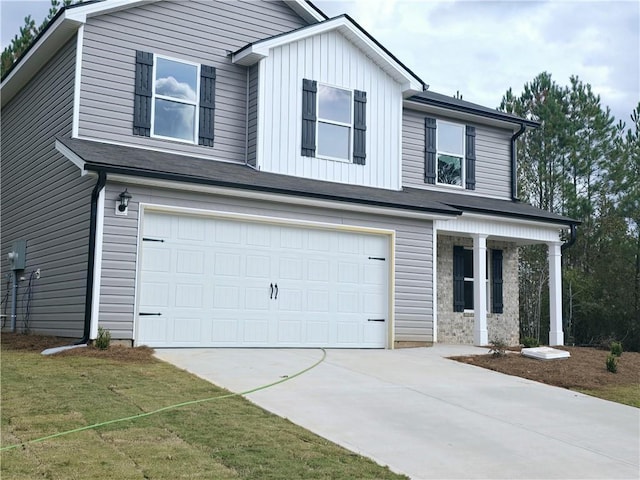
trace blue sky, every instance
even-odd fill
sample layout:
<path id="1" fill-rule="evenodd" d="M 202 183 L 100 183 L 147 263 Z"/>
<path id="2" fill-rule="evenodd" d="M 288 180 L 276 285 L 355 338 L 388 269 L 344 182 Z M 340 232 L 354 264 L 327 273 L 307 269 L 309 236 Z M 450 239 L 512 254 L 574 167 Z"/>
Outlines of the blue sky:
<path id="1" fill-rule="evenodd" d="M 544 71 L 550 72 L 557 83 L 567 85 L 571 74 L 578 75 L 583 82 L 591 84 L 594 90 L 611 109 L 616 118 L 628 122 L 629 115 L 640 99 L 640 4 L 637 0 L 605 1 L 570 1 L 560 0 L 538 1 L 517 0 L 507 1 L 472 0 L 465 1 L 441 0 L 366 0 L 338 1 L 325 0 L 313 2 L 329 16 L 347 13 L 416 73 L 437 92 L 450 95 L 460 91 L 466 100 L 497 108 L 505 91 L 511 86 L 517 95 L 525 83 Z M 30 13 L 39 24 L 47 14 L 50 2 L 41 0 L 0 0 L 0 34 L 2 46 L 6 45 L 22 24 L 25 16 Z"/>

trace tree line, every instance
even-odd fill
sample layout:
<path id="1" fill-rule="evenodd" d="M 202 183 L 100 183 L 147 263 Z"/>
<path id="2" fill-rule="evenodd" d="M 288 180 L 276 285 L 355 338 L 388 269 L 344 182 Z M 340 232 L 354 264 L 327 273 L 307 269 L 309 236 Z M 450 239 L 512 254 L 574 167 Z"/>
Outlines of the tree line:
<path id="1" fill-rule="evenodd" d="M 629 115 L 630 124 L 614 118 L 609 108 L 602 105 L 599 96 L 576 76 L 571 76 L 569 85 L 559 85 L 545 71 L 524 85 L 523 92 L 516 96 L 510 88 L 504 95 L 499 109 L 541 123 L 541 127 L 520 137 L 517 148 L 518 160 L 518 197 L 539 208 L 580 220 L 576 243 L 563 252 L 563 311 L 565 342 L 575 344 L 597 344 L 614 340 L 621 341 L 627 349 L 640 350 L 640 102 Z M 549 327 L 547 248 L 539 245 L 521 248 L 519 261 L 520 277 L 520 315 L 521 335 L 545 340 Z"/>

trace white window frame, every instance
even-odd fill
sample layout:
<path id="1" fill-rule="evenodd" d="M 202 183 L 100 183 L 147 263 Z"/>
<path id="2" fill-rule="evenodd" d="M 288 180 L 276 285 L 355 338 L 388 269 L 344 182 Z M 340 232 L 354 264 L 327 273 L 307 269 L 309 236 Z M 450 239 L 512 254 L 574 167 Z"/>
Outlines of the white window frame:
<path id="1" fill-rule="evenodd" d="M 436 119 L 436 148 L 435 167 L 436 185 L 452 188 L 461 189 L 465 190 L 466 174 L 466 125 L 438 119 Z M 438 178 L 439 176 L 439 155 L 442 154 L 456 157 L 460 156 L 456 153 L 448 152 L 444 150 L 440 150 L 439 141 L 439 136 L 440 126 L 441 124 L 453 125 L 451 126 L 462 127 L 462 145 L 461 168 L 461 185 L 456 185 L 439 182 Z"/>
<path id="2" fill-rule="evenodd" d="M 199 63 L 189 61 L 158 54 L 154 54 L 152 74 L 152 89 L 151 112 L 151 123 L 150 136 L 153 138 L 172 141 L 194 145 L 198 145 L 199 127 L 199 111 L 201 67 Z M 156 71 L 159 58 L 196 67 L 196 98 L 195 103 L 189 100 L 181 99 L 164 95 L 160 95 L 156 94 Z M 193 141 L 172 137 L 154 134 L 155 120 L 155 109 L 156 99 L 158 99 L 195 106 L 194 129 L 194 134 Z"/>
<path id="3" fill-rule="evenodd" d="M 491 281 L 492 277 L 491 264 L 491 253 L 489 247 L 486 250 L 486 276 L 485 280 L 486 284 L 486 314 L 492 313 L 491 300 Z M 473 286 L 474 281 L 474 277 L 466 277 L 465 275 L 463 282 L 467 282 L 470 281 Z M 464 308 L 464 313 L 473 313 L 475 310 L 475 304 L 474 309 L 470 309 Z M 463 247 L 465 251 L 471 251 L 473 262 L 473 248 L 469 247 Z"/>
<path id="4" fill-rule="evenodd" d="M 354 89 L 347 88 L 322 82 L 317 82 L 318 86 L 322 85 L 328 87 L 350 92 L 350 112 L 351 122 L 347 123 L 324 119 L 321 118 L 319 106 L 320 102 L 320 95 L 319 88 L 316 97 L 316 115 L 317 119 L 315 129 L 316 147 L 317 157 L 323 159 L 348 163 L 352 163 L 353 149 L 354 121 Z M 320 141 L 319 136 L 319 127 L 320 123 L 330 124 L 349 128 L 348 159 L 323 155 L 319 154 L 319 145 Z"/>

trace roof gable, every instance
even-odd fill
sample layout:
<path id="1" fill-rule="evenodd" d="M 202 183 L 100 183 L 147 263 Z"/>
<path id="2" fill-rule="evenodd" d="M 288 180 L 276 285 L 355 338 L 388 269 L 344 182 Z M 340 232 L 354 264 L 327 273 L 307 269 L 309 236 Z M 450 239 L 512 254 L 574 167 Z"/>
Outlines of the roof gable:
<path id="1" fill-rule="evenodd" d="M 56 52 L 74 36 L 89 18 L 160 1 L 161 0 L 97 0 L 62 8 L 55 17 L 39 35 L 29 48 L 18 60 L 2 79 L 0 86 L 1 98 L 1 106 L 4 107 L 53 56 Z M 327 18 L 319 9 L 306 0 L 283 0 L 291 9 L 309 23 L 321 22 Z"/>
<path id="2" fill-rule="evenodd" d="M 415 74 L 346 14 L 322 22 L 252 43 L 233 53 L 231 62 L 247 66 L 252 65 L 264 58 L 269 56 L 272 49 L 284 45 L 331 31 L 337 31 L 360 49 L 385 71 L 389 75 L 401 84 L 404 92 L 419 92 L 423 90 L 424 82 Z"/>

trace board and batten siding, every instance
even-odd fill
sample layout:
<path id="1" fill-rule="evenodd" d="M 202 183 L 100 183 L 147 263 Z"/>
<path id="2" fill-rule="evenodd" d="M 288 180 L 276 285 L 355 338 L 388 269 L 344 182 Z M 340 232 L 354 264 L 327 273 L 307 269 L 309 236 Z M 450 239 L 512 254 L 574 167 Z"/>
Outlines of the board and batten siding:
<path id="1" fill-rule="evenodd" d="M 402 107 L 402 87 L 358 48 L 338 32 L 331 31 L 271 49 L 269 56 L 260 61 L 260 92 L 259 151 L 262 155 L 258 160 L 259 168 L 265 171 L 335 182 L 362 185 L 396 190 L 400 190 L 400 139 Z M 338 161 L 301 156 L 302 102 L 302 79 L 315 80 L 332 86 L 365 91 L 367 95 L 366 112 L 366 165 L 359 165 L 345 161 Z"/>
<path id="2" fill-rule="evenodd" d="M 304 26 L 306 22 L 281 1 L 233 1 L 191 0 L 187 1 L 163 1 L 89 18 L 84 28 L 79 119 L 79 137 L 89 138 L 154 148 L 167 149 L 182 153 L 244 163 L 247 155 L 247 68 L 232 64 L 228 54 L 252 42 Z M 205 147 L 187 143 L 132 135 L 136 49 L 178 59 L 216 67 L 216 85 L 214 131 L 214 147 Z"/>
<path id="3" fill-rule="evenodd" d="M 510 144 L 512 132 L 508 130 L 451 119 L 412 110 L 404 108 L 402 133 L 403 149 L 403 185 L 407 186 L 427 189 L 433 187 L 424 183 L 425 155 L 425 117 L 429 116 L 465 125 L 476 126 L 476 189 L 471 191 L 451 187 L 450 191 L 463 194 L 468 193 L 498 198 L 511 199 L 511 173 Z"/>
<path id="4" fill-rule="evenodd" d="M 71 134 L 76 44 L 76 38 L 71 38 L 17 95 L 2 110 L 2 134 L 1 155 L 2 159 L 1 192 L 1 268 L 3 273 L 10 273 L 7 255 L 14 241 L 22 239 L 27 241 L 26 268 L 20 275 L 26 279 L 20 283 L 17 306 L 17 331 L 23 331 L 26 306 L 28 280 L 32 277 L 32 295 L 28 328 L 33 332 L 70 337 L 81 337 L 83 332 L 91 192 L 96 180 L 87 176 L 81 178 L 79 169 L 55 150 L 55 136 Z M 1 296 L 5 296 L 7 284 L 3 279 Z M 31 276 L 38 268 L 42 274 L 40 279 Z M 7 313 L 11 311 L 9 294 Z"/>
<path id="5" fill-rule="evenodd" d="M 212 195 L 200 193 L 130 185 L 126 186 L 133 197 L 130 203 L 128 217 L 115 216 L 115 199 L 126 185 L 107 182 L 106 189 L 99 324 L 110 331 L 115 339 L 132 339 L 134 332 L 135 291 L 139 202 L 153 204 L 242 214 L 261 215 L 271 217 L 396 230 L 395 261 L 395 341 L 433 341 L 432 257 L 432 221 L 404 219 L 361 213 L 335 210 Z"/>

